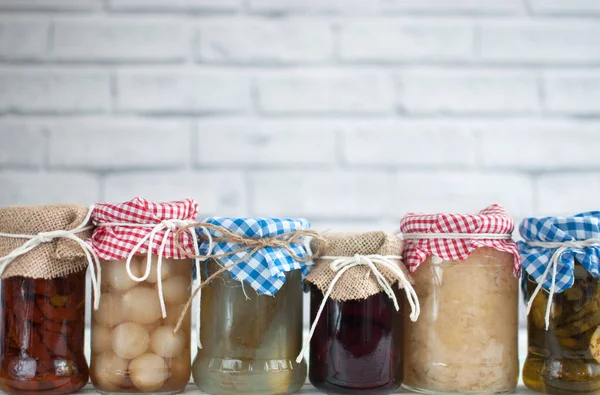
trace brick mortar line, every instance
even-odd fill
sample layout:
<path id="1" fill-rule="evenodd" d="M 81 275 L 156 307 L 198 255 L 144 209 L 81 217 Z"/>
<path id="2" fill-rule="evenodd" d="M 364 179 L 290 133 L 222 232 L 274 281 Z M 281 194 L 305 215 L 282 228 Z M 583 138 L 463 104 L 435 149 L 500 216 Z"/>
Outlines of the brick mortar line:
<path id="1" fill-rule="evenodd" d="M 142 73 L 148 73 L 152 72 L 169 74 L 213 72 L 224 73 L 244 70 L 250 73 L 290 72 L 289 76 L 303 76 L 302 72 L 315 71 L 351 71 L 377 73 L 385 74 L 391 72 L 398 75 L 404 72 L 434 73 L 439 72 L 461 72 L 478 71 L 496 73 L 509 72 L 559 72 L 572 71 L 596 73 L 600 71 L 600 60 L 588 63 L 575 63 L 571 64 L 550 62 L 542 63 L 537 63 L 467 62 L 440 62 L 423 61 L 389 62 L 340 62 L 314 63 L 282 63 L 278 64 L 256 63 L 189 63 L 185 60 L 179 61 L 159 61 L 149 60 L 127 61 L 100 61 L 96 60 L 82 61 L 73 61 L 0 59 L 0 73 L 5 72 L 30 73 L 42 71 L 55 72 L 81 71 L 98 72 L 112 71 L 114 67 L 119 67 L 119 71 L 130 73 L 138 71 Z M 13 66 L 28 66 L 25 70 Z M 67 66 L 68 70 L 56 66 Z"/>
<path id="2" fill-rule="evenodd" d="M 312 11 L 304 12 L 286 12 L 274 13 L 254 11 L 245 12 L 241 10 L 191 9 L 140 9 L 122 10 L 95 8 L 89 9 L 23 8 L 19 9 L 0 6 L 0 15 L 5 14 L 12 16 L 18 15 L 29 16 L 50 16 L 54 17 L 63 15 L 69 17 L 102 17 L 106 18 L 135 16 L 146 17 L 159 17 L 195 20 L 199 18 L 211 20 L 227 17 L 242 17 L 251 19 L 275 21 L 296 18 L 315 20 L 324 20 L 337 19 L 342 20 L 371 19 L 404 19 L 409 20 L 446 19 L 450 21 L 475 21 L 480 20 L 488 22 L 492 20 L 504 21 L 511 20 L 524 22 L 533 21 L 576 21 L 585 20 L 592 21 L 600 19 L 600 11 L 587 11 L 580 13 L 565 10 L 562 14 L 540 13 L 527 14 L 509 13 L 491 13 L 462 11 L 436 12 L 401 10 L 382 10 L 374 12 L 358 12 L 353 13 Z"/>
<path id="3" fill-rule="evenodd" d="M 419 120 L 444 121 L 472 121 L 472 119 L 501 121 L 528 120 L 532 121 L 557 120 L 594 123 L 600 121 L 600 109 L 592 113 L 579 113 L 568 111 L 538 112 L 533 111 L 492 113 L 486 112 L 459 112 L 452 114 L 446 112 L 430 113 L 396 113 L 392 111 L 377 113 L 362 112 L 356 115 L 356 110 L 344 112 L 334 112 L 325 110 L 321 112 L 290 112 L 275 114 L 260 112 L 257 120 L 271 120 L 275 121 L 288 120 L 302 121 L 311 120 L 333 120 L 344 119 L 348 121 L 373 121 L 380 120 L 415 121 Z M 190 119 L 211 120 L 227 118 L 231 115 L 231 119 L 244 119 L 252 115 L 247 112 L 239 112 L 233 113 L 213 111 L 207 112 L 191 112 L 187 111 L 166 113 L 162 112 L 138 112 L 120 111 L 113 113 L 102 111 L 40 111 L 36 112 L 22 111 L 0 111 L 0 120 L 5 119 L 19 120 L 26 119 L 36 120 L 53 119 L 103 118 L 108 120 L 113 119 L 141 119 L 149 121 L 156 120 L 185 120 Z"/>

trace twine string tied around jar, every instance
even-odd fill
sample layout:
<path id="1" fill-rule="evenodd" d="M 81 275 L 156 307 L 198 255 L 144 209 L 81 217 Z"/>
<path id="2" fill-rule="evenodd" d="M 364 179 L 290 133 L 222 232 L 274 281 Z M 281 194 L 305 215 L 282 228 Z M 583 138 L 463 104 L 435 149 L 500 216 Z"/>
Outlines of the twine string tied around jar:
<path id="1" fill-rule="evenodd" d="M 555 242 L 527 241 L 528 246 L 533 247 L 538 247 L 552 249 L 556 249 L 552 255 L 548 264 L 542 276 L 530 298 L 527 304 L 527 314 L 529 314 L 533 304 L 534 299 L 541 290 L 551 270 L 552 270 L 551 286 L 549 290 L 548 302 L 546 307 L 545 320 L 546 330 L 548 330 L 550 325 L 550 317 L 552 306 L 553 297 L 556 292 L 555 286 L 559 260 L 564 252 L 571 248 L 582 248 L 596 246 L 600 246 L 600 239 L 596 238 L 592 238 L 584 240 L 578 240 Z"/>
<path id="2" fill-rule="evenodd" d="M 217 277 L 226 271 L 242 263 L 259 251 L 267 247 L 285 249 L 295 261 L 302 263 L 307 263 L 322 253 L 327 241 L 317 232 L 309 229 L 302 229 L 270 237 L 254 238 L 238 235 L 222 226 L 204 222 L 195 222 L 187 225 L 177 230 L 174 237 L 176 246 L 181 253 L 189 257 L 202 260 L 214 259 L 218 263 L 217 259 L 235 255 L 239 253 L 246 253 L 238 261 L 223 266 L 200 283 L 186 303 L 178 319 L 174 332 L 179 330 L 193 300 L 197 294 L 201 295 L 201 290 Z M 240 247 L 229 252 L 217 254 L 212 253 L 212 249 L 209 245 L 208 251 L 205 255 L 191 254 L 182 247 L 180 241 L 181 233 L 194 228 L 203 229 L 211 246 L 215 243 L 228 243 L 241 245 Z M 317 251 L 313 253 L 309 247 L 307 256 L 302 257 L 295 253 L 290 245 L 304 242 L 307 237 L 317 241 Z M 209 228 L 218 232 L 223 236 L 210 236 Z M 198 274 L 200 279 L 200 270 Z"/>
<path id="3" fill-rule="evenodd" d="M 400 307 L 392 286 L 380 271 L 377 266 L 383 267 L 391 272 L 402 285 L 411 308 L 410 320 L 414 322 L 417 320 L 420 314 L 420 306 L 417 295 L 409 280 L 398 266 L 395 260 L 401 260 L 403 257 L 394 255 L 386 256 L 376 254 L 368 255 L 356 254 L 352 256 L 322 256 L 317 259 L 332 260 L 330 267 L 333 272 L 336 273 L 323 297 L 323 300 L 317 312 L 308 337 L 295 361 L 300 363 L 309 345 L 321 315 L 326 305 L 327 301 L 334 289 L 336 284 L 345 272 L 356 266 L 367 266 L 373 274 L 381 287 L 392 301 L 397 312 Z"/>
<path id="4" fill-rule="evenodd" d="M 22 239 L 26 239 L 26 242 L 5 256 L 0 257 L 0 277 L 6 269 L 15 259 L 28 253 L 43 243 L 49 243 L 61 238 L 72 240 L 78 244 L 84 252 L 90 268 L 90 273 L 94 298 L 94 303 L 93 307 L 96 311 L 99 306 L 100 293 L 101 271 L 100 262 L 98 257 L 90 245 L 76 235 L 86 231 L 92 230 L 94 226 L 87 226 L 89 222 L 93 210 L 93 206 L 91 206 L 83 222 L 75 228 L 71 230 L 59 230 L 43 232 L 33 235 L 5 233 L 0 233 L 0 237 Z"/>
<path id="5" fill-rule="evenodd" d="M 510 240 L 513 236 L 510 234 L 482 233 L 429 233 L 416 232 L 412 233 L 405 233 L 401 236 L 405 240 L 437 239 L 457 240 L 458 239 L 471 239 L 480 240 L 484 239 L 501 240 Z"/>

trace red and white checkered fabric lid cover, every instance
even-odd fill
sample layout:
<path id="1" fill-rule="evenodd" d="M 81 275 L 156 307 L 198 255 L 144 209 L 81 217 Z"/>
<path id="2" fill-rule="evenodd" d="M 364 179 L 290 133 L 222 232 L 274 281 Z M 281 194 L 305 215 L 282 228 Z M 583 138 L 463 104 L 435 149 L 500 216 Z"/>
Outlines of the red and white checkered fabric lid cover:
<path id="1" fill-rule="evenodd" d="M 447 233 L 457 233 L 512 234 L 514 227 L 514 222 L 502 206 L 494 204 L 481 211 L 476 215 L 467 215 L 447 213 L 425 214 L 409 213 L 400 220 L 400 231 L 404 234 L 417 233 L 440 234 L 440 238 Z M 476 249 L 482 247 L 489 247 L 513 254 L 514 258 L 513 270 L 516 276 L 520 271 L 520 257 L 516 243 L 511 239 L 451 239 L 435 238 L 433 239 L 405 239 L 404 244 L 404 260 L 411 273 L 415 272 L 423 261 L 433 254 L 438 256 L 444 260 L 465 260 Z"/>
<path id="2" fill-rule="evenodd" d="M 143 237 L 147 235 L 153 230 L 153 226 L 141 227 L 135 224 L 158 225 L 161 221 L 170 219 L 189 220 L 195 220 L 198 212 L 198 205 L 194 200 L 190 199 L 179 201 L 156 203 L 137 197 L 130 201 L 113 204 L 95 204 L 91 217 L 94 225 L 113 223 L 129 224 L 132 226 L 103 226 L 95 228 L 91 241 L 92 247 L 100 258 L 108 260 L 116 260 L 126 258 Z M 175 232 L 171 232 L 167 238 L 163 254 L 163 258 L 189 259 L 175 247 L 174 237 Z M 181 234 L 181 244 L 187 252 L 194 254 L 193 240 L 188 231 Z M 157 255 L 166 230 L 161 230 L 154 235 L 152 252 Z M 136 255 L 147 253 L 149 239 L 136 251 Z"/>

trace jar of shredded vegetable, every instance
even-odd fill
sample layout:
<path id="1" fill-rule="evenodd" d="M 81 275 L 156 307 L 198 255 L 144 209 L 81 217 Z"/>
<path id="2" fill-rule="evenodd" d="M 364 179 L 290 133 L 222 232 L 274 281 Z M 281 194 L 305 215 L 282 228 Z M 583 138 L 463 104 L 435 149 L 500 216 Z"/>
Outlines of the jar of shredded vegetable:
<path id="1" fill-rule="evenodd" d="M 493 205 L 476 215 L 438 214 L 433 215 L 409 214 L 402 219 L 401 228 L 405 241 L 404 258 L 414 278 L 414 287 L 421 305 L 421 313 L 417 322 L 407 322 L 405 333 L 405 371 L 403 387 L 419 392 L 430 393 L 506 393 L 516 390 L 519 371 L 518 356 L 518 289 L 519 257 L 516 245 L 511 239 L 513 221 L 500 206 Z"/>

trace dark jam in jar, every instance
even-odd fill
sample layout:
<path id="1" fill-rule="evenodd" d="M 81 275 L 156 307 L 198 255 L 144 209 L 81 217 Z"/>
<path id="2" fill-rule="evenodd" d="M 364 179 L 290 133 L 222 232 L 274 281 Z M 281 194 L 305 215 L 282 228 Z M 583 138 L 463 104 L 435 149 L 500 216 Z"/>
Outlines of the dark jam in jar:
<path id="1" fill-rule="evenodd" d="M 88 368 L 84 354 L 85 270 L 67 276 L 48 280 L 28 278 L 17 276 L 2 280 L 1 299 L 2 320 L 0 327 L 0 389 L 10 394 L 42 394 L 47 395 L 72 393 L 80 389 L 88 382 Z"/>
<path id="2" fill-rule="evenodd" d="M 405 299 L 397 290 L 396 294 L 401 310 L 397 312 L 391 299 L 383 292 L 361 300 L 339 301 L 328 299 L 311 340 L 310 353 L 309 376 L 311 383 L 320 391 L 338 394 L 367 394 L 371 395 L 390 394 L 401 385 L 403 377 L 403 318 L 402 307 Z M 323 300 L 323 293 L 311 284 L 311 323 L 314 322 L 316 314 Z"/>

